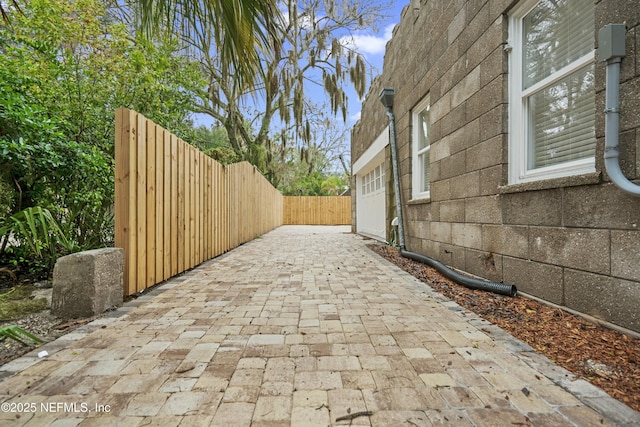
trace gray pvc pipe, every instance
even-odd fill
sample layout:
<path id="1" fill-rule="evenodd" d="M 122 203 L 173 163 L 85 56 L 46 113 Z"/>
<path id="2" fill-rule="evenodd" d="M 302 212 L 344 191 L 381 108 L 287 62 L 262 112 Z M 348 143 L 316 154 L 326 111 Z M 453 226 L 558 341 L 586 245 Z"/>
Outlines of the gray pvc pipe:
<path id="1" fill-rule="evenodd" d="M 606 71 L 606 89 L 605 122 L 605 139 L 604 160 L 607 173 L 614 184 L 627 193 L 636 196 L 640 196 L 640 187 L 626 178 L 622 172 L 619 161 L 620 154 L 619 149 L 619 96 L 620 74 L 620 66 L 621 58 L 615 57 L 607 60 Z"/>
<path id="2" fill-rule="evenodd" d="M 395 129 L 395 118 L 391 108 L 386 108 L 386 113 L 389 119 L 389 128 L 392 163 L 392 170 L 395 187 L 395 199 L 398 222 L 398 241 L 401 251 L 405 250 L 404 231 L 404 225 L 402 211 L 399 177 L 397 151 Z"/>

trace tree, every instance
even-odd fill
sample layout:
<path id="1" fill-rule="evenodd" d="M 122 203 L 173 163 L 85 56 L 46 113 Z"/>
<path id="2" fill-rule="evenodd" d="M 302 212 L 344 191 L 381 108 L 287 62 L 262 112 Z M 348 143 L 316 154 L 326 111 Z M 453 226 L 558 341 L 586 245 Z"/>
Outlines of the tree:
<path id="1" fill-rule="evenodd" d="M 347 0 L 288 0 L 282 3 L 283 14 L 281 27 L 285 30 L 270 35 L 269 52 L 261 54 L 262 73 L 251 87 L 237 85 L 223 58 L 216 51 L 215 30 L 192 19 L 188 26 L 192 31 L 186 40 L 192 52 L 201 63 L 208 82 L 208 88 L 196 110 L 210 116 L 226 128 L 230 143 L 237 155 L 256 165 L 271 182 L 277 185 L 277 173 L 269 159 L 269 144 L 274 145 L 273 137 L 278 133 L 280 142 L 285 147 L 296 142 L 303 148 L 312 143 L 313 116 L 318 114 L 307 94 L 309 86 L 323 87 L 329 100 L 331 115 L 341 114 L 346 121 L 347 99 L 343 87 L 349 83 L 353 84 L 359 96 L 363 96 L 366 86 L 366 64 L 363 57 L 348 46 L 347 37 L 355 31 L 375 24 L 386 8 L 377 2 L 355 2 Z M 285 129 L 273 129 L 279 125 Z"/>
<path id="2" fill-rule="evenodd" d="M 83 247 L 96 247 L 109 240 L 113 200 L 113 174 L 114 110 L 121 106 L 135 109 L 187 139 L 193 131 L 189 117 L 194 93 L 204 85 L 197 64 L 190 63 L 185 55 L 181 54 L 178 40 L 166 36 L 150 41 L 132 34 L 126 24 L 116 20 L 100 0 L 65 1 L 61 0 L 33 0 L 20 4 L 22 13 L 12 15 L 10 25 L 0 27 L 0 120 L 0 176 L 2 195 L 12 208 L 2 212 L 4 217 L 26 208 L 37 206 L 49 209 Z"/>
<path id="3" fill-rule="evenodd" d="M 281 129 L 280 133 L 267 140 L 266 153 L 267 168 L 272 175 L 272 184 L 279 188 L 288 186 L 292 177 L 291 171 L 288 170 L 294 162 L 306 165 L 295 173 L 304 173 L 310 175 L 317 171 L 323 175 L 340 173 L 339 158 L 348 148 L 348 141 L 349 131 L 344 123 L 334 120 L 326 114 L 326 108 L 309 103 L 313 108 L 314 114 L 308 113 L 307 117 L 309 137 L 309 142 L 304 142 L 297 133 L 293 125 Z M 298 159 L 294 159 L 297 155 Z"/>
<path id="4" fill-rule="evenodd" d="M 7 11 L 5 8 L 5 3 L 1 2 L 0 3 L 0 13 L 2 16 L 2 20 L 6 23 L 10 22 L 9 21 L 9 16 Z M 12 6 L 18 10 L 20 12 L 20 8 L 17 0 L 12 0 Z"/>
<path id="5" fill-rule="evenodd" d="M 241 160 L 230 146 L 226 130 L 223 126 L 214 126 L 207 128 L 203 126 L 199 126 L 195 130 L 189 141 L 189 143 L 217 161 L 222 164 L 228 164 L 235 163 Z"/>
<path id="6" fill-rule="evenodd" d="M 350 176 L 343 174 L 338 163 L 340 153 L 344 147 L 344 137 L 348 134 L 345 128 L 331 121 L 319 120 L 314 122 L 312 139 L 313 143 L 299 148 L 294 145 L 284 147 L 281 143 L 270 145 L 269 149 L 275 153 L 271 160 L 273 169 L 277 171 L 278 183 L 278 188 L 284 195 L 339 195 L 344 193 L 349 187 Z M 273 141 L 279 141 L 276 137 Z"/>
<path id="7" fill-rule="evenodd" d="M 160 28 L 178 29 L 185 38 L 197 38 L 200 31 L 205 30 L 209 37 L 207 48 L 214 48 L 226 75 L 242 90 L 253 86 L 256 76 L 262 72 L 261 61 L 264 53 L 270 51 L 272 37 L 277 37 L 279 16 L 276 0 L 210 0 L 204 1 L 182 0 L 138 0 L 135 4 L 140 28 L 148 34 L 157 35 Z"/>

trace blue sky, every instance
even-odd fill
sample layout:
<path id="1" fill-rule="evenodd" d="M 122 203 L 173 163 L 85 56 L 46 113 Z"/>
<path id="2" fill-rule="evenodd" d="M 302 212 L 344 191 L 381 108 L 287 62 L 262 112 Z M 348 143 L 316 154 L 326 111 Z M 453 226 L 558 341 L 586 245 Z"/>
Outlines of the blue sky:
<path id="1" fill-rule="evenodd" d="M 404 6 L 408 4 L 410 0 L 394 1 L 391 7 L 386 13 L 387 17 L 383 22 L 379 23 L 379 29 L 377 32 L 372 29 L 357 32 L 353 35 L 352 44 L 356 51 L 365 56 L 367 63 L 371 65 L 372 69 L 371 74 L 367 80 L 367 90 L 371 81 L 374 77 L 382 72 L 383 62 L 386 44 L 391 37 L 394 26 L 399 23 L 402 10 Z M 361 103 L 355 91 L 348 84 L 345 88 L 348 99 L 348 107 L 346 127 L 352 127 L 360 117 Z M 329 100 L 322 87 L 307 84 L 306 95 L 312 99 L 316 104 L 323 104 L 328 102 Z M 201 124 L 207 126 L 211 125 L 212 121 L 209 117 L 195 116 L 196 124 Z M 381 4 L 388 4 L 389 2 L 385 0 L 380 1 L 376 0 L 363 0 Z M 336 120 L 342 122 L 340 112 Z M 349 150 L 345 150 L 346 155 Z"/>
<path id="2" fill-rule="evenodd" d="M 388 13 L 388 17 L 377 34 L 372 31 L 358 33 L 354 36 L 355 48 L 358 52 L 365 56 L 367 62 L 373 66 L 373 74 L 367 83 L 367 89 L 372 78 L 382 73 L 383 64 L 385 49 L 387 41 L 391 38 L 393 29 L 400 21 L 402 9 L 410 2 L 408 0 L 394 2 L 392 8 Z M 356 94 L 351 88 L 348 88 L 347 93 L 349 100 L 348 126 L 353 126 L 360 116 L 361 103 Z"/>

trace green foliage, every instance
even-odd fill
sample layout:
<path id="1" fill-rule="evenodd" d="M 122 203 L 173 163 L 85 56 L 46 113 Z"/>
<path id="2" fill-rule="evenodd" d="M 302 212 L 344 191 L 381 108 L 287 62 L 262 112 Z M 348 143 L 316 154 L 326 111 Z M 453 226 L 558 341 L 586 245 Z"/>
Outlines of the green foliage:
<path id="1" fill-rule="evenodd" d="M 242 161 L 242 159 L 237 154 L 231 147 L 213 147 L 203 152 L 220 163 L 226 165 Z"/>
<path id="2" fill-rule="evenodd" d="M 336 175 L 330 175 L 323 181 L 321 185 L 321 189 L 322 195 L 333 196 L 337 196 L 342 194 L 349 186 L 346 181 L 344 176 Z"/>
<path id="3" fill-rule="evenodd" d="M 39 135 L 26 126 L 23 134 L 31 140 L 26 140 L 21 137 L 16 140 L 0 136 L 0 169 L 3 169 L 15 186 L 13 193 L 18 194 L 15 208 L 30 207 L 41 205 L 53 212 L 69 233 L 68 238 L 76 240 L 81 246 L 94 247 L 101 244 L 104 239 L 96 237 L 96 231 L 108 225 L 108 213 L 112 204 L 114 183 L 113 172 L 113 159 L 107 154 L 95 147 L 82 142 L 66 141 L 61 133 L 47 129 Z"/>
<path id="4" fill-rule="evenodd" d="M 24 14 L 15 16 L 15 24 L 0 29 L 0 69 L 16 76 L 11 83 L 12 91 L 23 97 L 27 104 L 40 106 L 48 117 L 57 119 L 60 130 L 68 139 L 93 145 L 107 153 L 113 154 L 113 125 L 115 108 L 122 107 L 134 109 L 184 138 L 192 128 L 188 117 L 195 93 L 205 86 L 198 65 L 189 61 L 176 40 L 166 36 L 151 41 L 132 33 L 131 29 L 110 15 L 105 3 L 97 0 L 70 2 L 63 0 L 32 0 L 23 5 Z"/>
<path id="5" fill-rule="evenodd" d="M 2 287 L 7 286 L 7 282 L 10 282 L 13 286 L 17 285 L 18 282 L 17 277 L 13 271 L 7 268 L 0 268 L 0 287 Z M 0 301 L 2 297 L 3 296 L 0 296 Z"/>
<path id="6" fill-rule="evenodd" d="M 27 228 L 31 233 L 42 232 L 45 224 L 51 226 L 50 217 L 58 224 L 58 228 L 74 248 L 89 249 L 103 246 L 113 241 L 114 164 L 114 110 L 119 107 L 135 109 L 187 141 L 194 134 L 189 116 L 195 92 L 206 86 L 200 74 L 199 65 L 188 60 L 176 39 L 164 36 L 150 41 L 136 35 L 128 24 L 132 19 L 125 14 L 117 19 L 106 7 L 107 3 L 96 0 L 67 1 L 62 0 L 17 1 L 23 13 L 12 15 L 11 25 L 0 26 L 0 166 L 0 223 L 17 225 L 9 217 L 27 208 L 41 207 L 49 213 L 45 222 L 39 221 L 47 215 L 38 213 L 33 217 L 40 230 Z M 49 265 L 52 246 L 35 244 L 38 240 L 21 237 L 20 246 L 0 245 L 0 255 L 13 257 L 12 264 L 28 265 L 30 270 Z M 55 248 L 65 251 L 58 238 Z M 24 216 L 20 220 L 27 225 L 29 218 Z"/>
<path id="7" fill-rule="evenodd" d="M 230 145 L 226 129 L 223 127 L 215 127 L 207 128 L 203 126 L 198 126 L 192 133 L 190 137 L 189 142 L 197 148 L 220 163 L 225 165 L 242 161 L 242 159 L 233 149 Z"/>
<path id="8" fill-rule="evenodd" d="M 70 253 L 78 248 L 76 242 L 70 240 L 49 211 L 40 207 L 32 207 L 19 212 L 9 218 L 0 228 L 0 236 L 14 239 L 18 243 L 17 247 L 23 250 L 32 262 L 40 261 L 50 272 L 59 254 Z M 11 252 L 16 249 L 10 248 Z"/>
<path id="9" fill-rule="evenodd" d="M 13 209 L 15 197 L 15 192 L 12 185 L 4 178 L 0 174 L 0 218 L 3 218 L 9 215 Z"/>
<path id="10" fill-rule="evenodd" d="M 261 53 L 268 52 L 273 48 L 272 39 L 283 31 L 279 26 L 281 19 L 278 2 L 274 0 L 192 1 L 150 0 L 140 0 L 134 3 L 138 10 L 140 27 L 148 33 L 159 33 L 168 29 L 178 33 L 184 38 L 194 37 L 199 29 L 204 29 L 211 34 L 207 45 L 209 54 L 215 51 L 219 57 L 216 69 L 222 69 L 238 88 L 245 90 L 252 87 L 261 71 Z"/>
<path id="11" fill-rule="evenodd" d="M 43 340 L 30 333 L 19 327 L 14 325 L 7 325 L 0 328 L 0 341 L 3 341 L 8 338 L 12 339 L 25 345 L 36 344 L 45 342 Z"/>
<path id="12" fill-rule="evenodd" d="M 208 90 L 200 92 L 197 110 L 208 115 L 226 128 L 230 145 L 238 156 L 256 166 L 274 186 L 279 187 L 286 171 L 273 159 L 274 154 L 269 146 L 279 133 L 299 145 L 310 149 L 319 147 L 325 141 L 314 128 L 318 112 L 308 94 L 309 85 L 324 87 L 328 105 L 324 111 L 334 120 L 339 112 L 346 123 L 347 105 L 346 85 L 351 84 L 361 98 L 364 94 L 367 84 L 367 68 L 363 57 L 347 42 L 349 35 L 379 21 L 388 6 L 378 2 L 368 2 L 348 0 L 284 0 L 277 3 L 284 18 L 281 22 L 285 30 L 272 34 L 268 49 L 259 54 L 263 72 L 251 87 L 239 86 L 221 52 L 217 51 L 216 27 L 204 24 L 201 15 L 189 13 L 205 2 L 187 4 L 183 17 L 189 20 L 178 19 L 170 22 L 181 30 L 188 29 L 185 41 L 201 62 L 203 71 L 206 75 Z M 160 1 L 157 9 L 162 9 L 165 4 L 174 2 Z"/>
<path id="13" fill-rule="evenodd" d="M 17 276 L 19 276 L 21 281 L 32 282 L 47 279 L 52 270 L 50 260 L 34 258 L 28 247 L 12 246 L 8 246 L 0 255 L 0 264 L 5 265 L 14 271 Z"/>
<path id="14" fill-rule="evenodd" d="M 284 185 L 280 189 L 284 195 L 307 196 L 334 196 L 342 194 L 348 188 L 348 184 L 343 176 L 335 175 L 326 176 L 316 170 L 310 174 L 296 177 Z"/>

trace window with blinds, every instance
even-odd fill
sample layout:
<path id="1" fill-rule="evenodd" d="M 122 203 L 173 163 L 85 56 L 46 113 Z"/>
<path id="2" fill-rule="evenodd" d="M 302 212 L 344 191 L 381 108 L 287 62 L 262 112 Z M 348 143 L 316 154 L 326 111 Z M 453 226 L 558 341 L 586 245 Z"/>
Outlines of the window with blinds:
<path id="1" fill-rule="evenodd" d="M 416 106 L 413 112 L 413 169 L 412 173 L 413 177 L 413 199 L 427 198 L 430 194 L 430 118 L 429 113 L 430 109 L 429 98 L 428 96 Z"/>
<path id="2" fill-rule="evenodd" d="M 510 163 L 510 182 L 521 182 L 570 175 L 594 170 L 595 138 L 594 37 L 594 0 L 528 0 L 510 18 L 510 41 L 512 45 L 510 83 L 511 98 Z"/>

